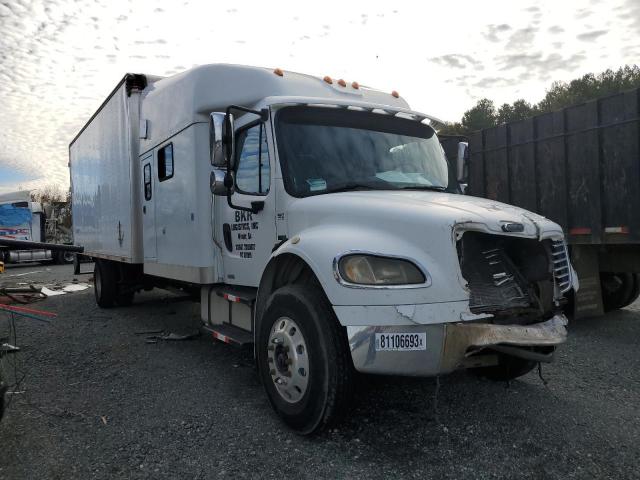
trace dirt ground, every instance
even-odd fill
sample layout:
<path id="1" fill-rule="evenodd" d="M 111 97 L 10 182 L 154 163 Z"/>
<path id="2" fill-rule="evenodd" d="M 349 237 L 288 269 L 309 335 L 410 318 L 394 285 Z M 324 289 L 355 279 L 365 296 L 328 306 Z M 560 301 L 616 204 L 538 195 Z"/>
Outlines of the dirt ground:
<path id="1" fill-rule="evenodd" d="M 53 297 L 33 306 L 59 313 L 51 324 L 16 318 L 17 343 L 23 350 L 15 356 L 14 374 L 23 379 L 9 399 L 10 405 L 0 427 L 0 479 L 133 478 L 452 478 L 614 478 L 639 478 L 640 438 L 640 303 L 603 317 L 571 322 L 569 342 L 559 350 L 555 363 L 542 369 L 546 387 L 535 371 L 508 385 L 478 379 L 463 372 L 441 378 L 437 396 L 435 380 L 376 377 L 361 378 L 354 412 L 339 429 L 306 439 L 288 431 L 273 413 L 248 356 L 232 347 L 200 337 L 189 341 L 146 343 L 151 331 L 190 333 L 198 328 L 197 306 L 167 292 L 155 291 L 138 295 L 133 306 L 102 311 L 95 304 L 91 288 L 82 292 Z M 9 267 L 0 279 L 4 283 L 42 281 L 49 283 L 72 281 L 72 266 Z M 7 335 L 10 319 L 0 313 L 0 337 Z M 87 282 L 89 274 L 76 277 Z"/>

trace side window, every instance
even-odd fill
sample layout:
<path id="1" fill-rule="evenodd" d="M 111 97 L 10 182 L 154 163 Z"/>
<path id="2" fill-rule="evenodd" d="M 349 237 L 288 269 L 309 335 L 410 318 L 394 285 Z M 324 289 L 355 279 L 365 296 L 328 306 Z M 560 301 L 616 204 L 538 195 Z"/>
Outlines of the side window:
<path id="1" fill-rule="evenodd" d="M 264 124 L 261 123 L 242 131 L 238 134 L 237 145 L 238 158 L 236 169 L 236 189 L 241 193 L 262 195 L 266 195 L 269 191 L 270 179 L 270 164 Z"/>
<path id="2" fill-rule="evenodd" d="M 143 166 L 144 188 L 144 192 L 145 200 L 150 200 L 152 196 L 152 186 L 151 169 L 151 165 L 148 163 Z"/>
<path id="3" fill-rule="evenodd" d="M 158 166 L 158 178 L 160 182 L 161 182 L 170 178 L 173 177 L 174 171 L 173 145 L 171 143 L 158 150 L 157 154 Z"/>

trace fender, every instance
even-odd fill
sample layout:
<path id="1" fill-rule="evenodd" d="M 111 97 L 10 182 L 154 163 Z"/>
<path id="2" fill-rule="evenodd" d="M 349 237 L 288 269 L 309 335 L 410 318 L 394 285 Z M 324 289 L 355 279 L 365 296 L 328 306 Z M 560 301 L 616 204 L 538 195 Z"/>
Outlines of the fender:
<path id="1" fill-rule="evenodd" d="M 468 293 L 461 283 L 460 276 L 456 274 L 460 269 L 454 245 L 444 242 L 439 245 L 430 245 L 428 249 L 421 245 L 420 239 L 410 239 L 373 227 L 363 227 L 351 228 L 340 225 L 325 224 L 308 228 L 299 232 L 273 252 L 270 261 L 283 254 L 292 254 L 302 259 L 314 273 L 332 305 L 401 305 L 434 303 L 469 300 Z M 360 288 L 347 287 L 339 283 L 334 274 L 333 262 L 337 256 L 351 251 L 356 252 L 364 252 L 401 257 L 420 265 L 431 276 L 431 285 L 426 287 Z"/>

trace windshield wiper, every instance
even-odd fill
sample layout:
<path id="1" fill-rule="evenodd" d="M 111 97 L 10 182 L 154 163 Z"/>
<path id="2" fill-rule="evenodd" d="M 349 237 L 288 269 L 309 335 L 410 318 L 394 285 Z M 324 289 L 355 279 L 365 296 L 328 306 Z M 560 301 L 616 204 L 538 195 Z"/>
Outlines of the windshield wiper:
<path id="1" fill-rule="evenodd" d="M 351 191 L 364 190 L 377 190 L 398 189 L 394 186 L 385 182 L 368 183 L 360 182 L 352 182 L 350 183 L 346 183 L 317 193 L 334 193 Z"/>
<path id="2" fill-rule="evenodd" d="M 398 187 L 399 189 L 412 190 L 420 190 L 437 191 L 441 192 L 446 191 L 447 187 L 442 186 L 430 185 L 413 185 L 409 186 L 406 186 Z"/>

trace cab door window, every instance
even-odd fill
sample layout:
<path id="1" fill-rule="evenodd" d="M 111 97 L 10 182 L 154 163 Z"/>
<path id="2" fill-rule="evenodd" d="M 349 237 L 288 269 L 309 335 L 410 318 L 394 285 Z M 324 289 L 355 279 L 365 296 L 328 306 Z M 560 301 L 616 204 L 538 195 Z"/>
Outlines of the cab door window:
<path id="1" fill-rule="evenodd" d="M 264 124 L 260 123 L 239 132 L 237 139 L 237 151 L 238 152 L 236 171 L 236 190 L 240 193 L 255 195 L 265 195 L 269 192 L 270 178 L 270 164 L 265 131 Z"/>

